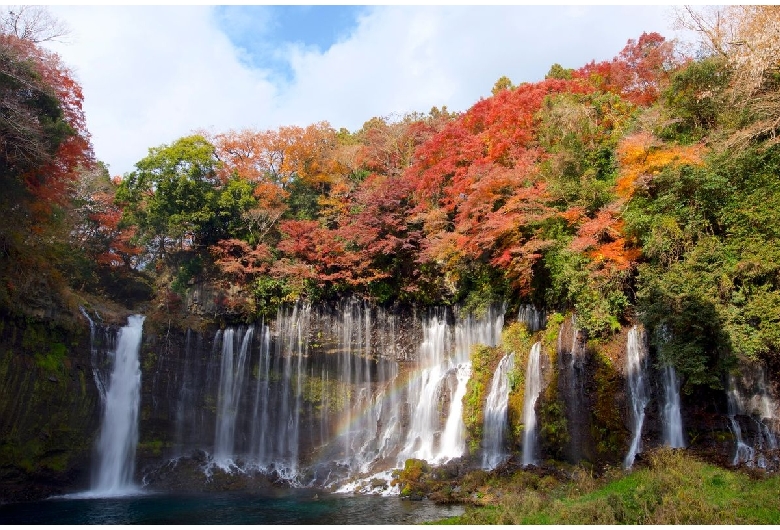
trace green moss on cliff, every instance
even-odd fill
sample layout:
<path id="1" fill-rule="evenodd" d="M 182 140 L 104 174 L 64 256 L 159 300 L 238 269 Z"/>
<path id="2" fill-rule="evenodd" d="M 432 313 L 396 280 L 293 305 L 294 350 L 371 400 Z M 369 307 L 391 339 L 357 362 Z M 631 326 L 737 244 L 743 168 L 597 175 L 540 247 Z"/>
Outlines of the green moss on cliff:
<path id="1" fill-rule="evenodd" d="M 562 460 L 564 449 L 569 442 L 570 438 L 565 412 L 565 406 L 558 392 L 558 362 L 557 346 L 560 327 L 564 320 L 564 316 L 554 312 L 548 318 L 547 325 L 542 334 L 542 354 L 547 356 L 548 363 L 551 368 L 549 380 L 545 379 L 545 385 L 540 395 L 537 405 L 538 422 L 540 426 L 539 437 L 543 452 L 555 459 Z"/>
<path id="2" fill-rule="evenodd" d="M 501 348 L 478 345 L 472 348 L 471 356 L 472 366 L 472 374 L 468 381 L 466 391 L 463 400 L 463 417 L 466 430 L 467 445 L 470 453 L 475 454 L 479 449 L 482 438 L 482 432 L 484 420 L 484 407 L 488 389 L 495 369 L 503 354 Z"/>
<path id="3" fill-rule="evenodd" d="M 621 371 L 617 369 L 612 360 L 601 350 L 597 349 L 593 355 L 595 367 L 594 379 L 595 387 L 595 393 L 593 404 L 591 433 L 596 445 L 596 451 L 599 459 L 613 462 L 619 460 L 628 444 L 628 433 L 624 425 L 623 416 L 625 409 L 619 401 L 624 387 L 624 379 Z"/>
<path id="4" fill-rule="evenodd" d="M 354 392 L 350 385 L 336 379 L 326 379 L 324 380 L 320 377 L 311 377 L 307 375 L 301 375 L 301 396 L 305 402 L 312 405 L 317 413 L 321 413 L 324 406 L 329 413 L 337 413 L 345 409 L 349 404 Z M 292 381 L 297 385 L 297 380 Z"/>
<path id="5" fill-rule="evenodd" d="M 23 483 L 47 480 L 48 488 L 69 474 L 89 456 L 98 419 L 98 396 L 93 386 L 88 384 L 84 371 L 89 365 L 89 344 L 80 342 L 87 335 L 80 330 L 71 331 L 52 323 L 25 318 L 6 317 L 0 331 L 0 406 L 3 434 L 0 443 L 0 489 L 17 486 L 21 473 Z"/>
<path id="6" fill-rule="evenodd" d="M 528 332 L 525 325 L 519 322 L 513 322 L 502 332 L 502 346 L 506 352 L 514 352 L 514 365 L 508 374 L 509 382 L 509 391 L 507 409 L 507 417 L 509 425 L 509 433 L 513 446 L 517 446 L 522 440 L 524 424 L 523 412 L 524 406 L 525 374 L 527 363 L 527 359 L 534 339 Z"/>

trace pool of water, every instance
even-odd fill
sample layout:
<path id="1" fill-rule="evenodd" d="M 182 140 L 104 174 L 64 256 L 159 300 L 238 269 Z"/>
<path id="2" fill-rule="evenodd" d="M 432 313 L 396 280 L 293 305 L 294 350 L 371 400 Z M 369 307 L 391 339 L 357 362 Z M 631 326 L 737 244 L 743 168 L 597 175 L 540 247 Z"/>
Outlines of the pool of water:
<path id="1" fill-rule="evenodd" d="M 338 495 L 306 490 L 295 490 L 279 493 L 262 493 L 232 492 L 187 494 L 153 493 L 107 498 L 82 498 L 64 497 L 35 502 L 0 505 L 0 524 L 297 524 L 414 524 L 462 514 L 464 507 L 437 505 L 429 501 L 411 501 L 393 497 L 358 495 Z"/>

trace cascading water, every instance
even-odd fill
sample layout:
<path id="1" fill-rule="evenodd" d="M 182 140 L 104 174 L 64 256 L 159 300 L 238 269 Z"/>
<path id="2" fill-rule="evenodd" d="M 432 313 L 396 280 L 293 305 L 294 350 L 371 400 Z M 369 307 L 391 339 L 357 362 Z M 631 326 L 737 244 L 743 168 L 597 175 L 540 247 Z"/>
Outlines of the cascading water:
<path id="1" fill-rule="evenodd" d="M 777 404 L 773 401 L 769 393 L 763 368 L 752 366 L 742 366 L 740 372 L 741 378 L 730 375 L 727 395 L 729 423 L 735 438 L 735 453 L 731 465 L 745 464 L 749 467 L 757 466 L 765 470 L 770 463 L 777 464 L 778 458 L 776 452 L 778 445 L 775 429 Z M 738 416 L 750 418 L 747 425 L 750 436 L 745 436 Z"/>
<path id="2" fill-rule="evenodd" d="M 454 388 L 450 387 L 451 399 L 450 406 L 445 425 L 440 442 L 440 449 L 435 461 L 444 461 L 461 456 L 466 451 L 465 436 L 465 425 L 463 419 L 463 399 L 465 395 L 468 382 L 471 376 L 471 361 L 466 361 L 458 364 L 455 370 Z M 452 378 L 447 382 L 451 383 Z"/>
<path id="3" fill-rule="evenodd" d="M 110 334 L 107 328 L 103 328 L 103 337 L 99 336 L 98 331 L 102 327 L 94 321 L 83 307 L 79 307 L 81 314 L 86 318 L 89 323 L 90 329 L 90 358 L 92 369 L 93 379 L 100 397 L 101 403 L 105 403 L 106 397 L 106 389 L 110 375 L 101 365 L 99 358 L 101 357 L 101 349 L 104 353 L 106 348 L 112 351 L 115 349 L 115 339 Z M 99 316 L 96 312 L 96 316 L 99 320 Z"/>
<path id="4" fill-rule="evenodd" d="M 520 306 L 517 320 L 525 324 L 529 332 L 535 332 L 544 328 L 546 324 L 546 314 L 544 310 L 537 309 L 535 306 L 526 304 Z"/>
<path id="5" fill-rule="evenodd" d="M 536 342 L 531 349 L 528 359 L 525 377 L 524 402 L 523 417 L 524 425 L 522 462 L 523 466 L 537 464 L 538 433 L 536 427 L 537 422 L 535 409 L 535 405 L 541 390 L 541 342 Z"/>
<path id="6" fill-rule="evenodd" d="M 136 490 L 132 482 L 135 466 L 135 456 L 138 439 L 138 419 L 140 403 L 140 389 L 141 377 L 139 354 L 144 316 L 136 315 L 128 318 L 128 325 L 119 331 L 110 382 L 105 394 L 105 405 L 101 429 L 97 447 L 98 464 L 93 479 L 92 495 L 111 496 L 127 494 Z"/>
<path id="7" fill-rule="evenodd" d="M 219 471 L 269 474 L 292 485 L 337 486 L 358 475 L 366 476 L 402 465 L 406 458 L 422 458 L 437 464 L 465 453 L 462 400 L 471 371 L 470 352 L 474 344 L 497 345 L 503 325 L 504 306 L 494 306 L 479 318 L 469 315 L 456 319 L 447 308 L 433 310 L 423 319 L 411 313 L 391 314 L 357 299 L 347 299 L 336 305 L 300 303 L 280 307 L 272 327 L 262 322 L 253 328 L 228 327 L 217 332 L 210 346 L 198 338 L 186 340 L 183 362 L 172 384 L 160 378 L 160 385 L 170 384 L 173 403 L 170 419 L 175 423 L 176 445 L 171 451 L 172 456 L 201 467 L 204 452 L 213 456 L 204 468 L 208 474 Z M 399 318 L 408 318 L 402 327 Z"/>
<path id="8" fill-rule="evenodd" d="M 233 459 L 235 444 L 235 435 L 236 421 L 241 394 L 244 387 L 245 369 L 254 328 L 249 326 L 243 334 L 237 357 L 235 353 L 235 331 L 230 328 L 226 329 L 223 335 L 222 355 L 219 390 L 217 402 L 217 412 L 215 433 L 214 456 L 215 463 L 223 469 L 227 469 L 234 464 Z"/>
<path id="9" fill-rule="evenodd" d="M 685 448 L 685 442 L 683 434 L 680 401 L 680 384 L 677 376 L 676 371 L 672 365 L 666 365 L 662 377 L 664 391 L 663 424 L 663 434 L 664 444 L 672 448 Z"/>
<path id="10" fill-rule="evenodd" d="M 364 471 L 367 454 L 372 452 L 369 446 L 372 442 L 375 434 L 375 420 L 373 429 L 371 409 L 374 397 L 372 393 L 371 323 L 370 312 L 363 301 L 348 300 L 341 310 L 341 331 L 339 339 L 340 356 L 339 361 L 344 381 L 353 390 L 354 399 L 345 407 L 343 421 L 344 425 L 343 438 L 344 455 L 342 463 L 352 470 Z"/>
<path id="11" fill-rule="evenodd" d="M 291 308 L 280 308 L 277 315 L 277 321 L 279 326 L 275 357 L 269 376 L 277 377 L 281 376 L 273 399 L 265 404 L 264 415 L 272 419 L 267 423 L 260 425 L 264 431 L 265 444 L 261 464 L 267 469 L 274 469 L 283 478 L 292 481 L 297 480 L 302 402 L 301 392 L 303 375 L 301 372 L 302 362 L 307 353 L 308 341 L 305 334 L 309 328 L 311 316 L 311 306 L 307 303 L 299 303 Z"/>
<path id="12" fill-rule="evenodd" d="M 572 315 L 569 323 L 563 322 L 559 330 L 558 339 L 559 390 L 565 397 L 565 410 L 569 439 L 566 449 L 567 459 L 572 462 L 577 462 L 590 453 L 591 449 L 588 445 L 589 436 L 591 428 L 588 396 L 585 390 L 586 350 L 581 331 L 577 328 L 576 315 Z M 570 340 L 568 345 L 564 339 L 568 329 Z"/>
<path id="13" fill-rule="evenodd" d="M 436 311 L 423 324 L 423 341 L 420 348 L 421 376 L 410 383 L 407 394 L 411 402 L 416 402 L 405 444 L 399 456 L 400 466 L 406 458 L 418 458 L 433 463 L 439 463 L 461 456 L 465 451 L 464 423 L 462 417 L 462 401 L 471 372 L 470 352 L 473 345 L 480 344 L 494 347 L 500 339 L 504 319 L 505 305 L 494 305 L 489 307 L 484 318 L 477 318 L 470 314 L 463 320 L 458 319 L 455 324 L 453 346 L 451 329 L 447 324 L 446 312 L 442 310 Z M 449 407 L 443 415 L 438 407 L 442 393 L 449 390 Z M 442 419 L 445 425 L 441 429 Z"/>
<path id="14" fill-rule="evenodd" d="M 647 386 L 647 349 L 644 331 L 635 326 L 629 331 L 627 340 L 626 373 L 630 405 L 632 439 L 628 453 L 624 460 L 624 467 L 628 469 L 632 467 L 637 453 L 641 452 L 641 436 L 645 415 L 645 409 L 649 401 L 649 394 Z"/>
<path id="15" fill-rule="evenodd" d="M 460 315 L 447 308 L 433 309 L 423 316 L 406 309 L 394 314 L 354 299 L 339 303 L 312 306 L 304 302 L 282 306 L 272 324 L 260 323 L 253 327 L 228 327 L 209 338 L 194 332 L 186 335 L 182 357 L 166 360 L 179 370 L 165 370 L 158 383 L 170 402 L 167 413 L 175 443 L 165 442 L 165 451 L 189 466 L 184 473 L 199 466 L 222 477 L 223 471 L 253 473 L 298 486 L 340 487 L 360 476 L 374 493 L 398 491 L 387 485 L 376 486 L 408 458 L 422 458 L 435 465 L 465 454 L 462 400 L 471 370 L 470 355 L 474 344 L 496 345 L 500 338 L 505 308 L 496 305 L 482 316 Z M 96 381 L 106 381 L 106 409 L 93 488 L 112 495 L 132 487 L 133 463 L 138 434 L 134 422 L 123 422 L 127 435 L 119 435 L 113 419 L 123 417 L 111 403 L 120 389 L 120 365 L 132 333 L 136 330 L 135 369 L 138 376 L 138 347 L 143 319 L 137 316 L 119 335 L 110 383 L 105 371 L 95 370 Z M 778 413 L 776 405 L 768 406 L 765 377 L 750 386 L 739 380 L 730 385 L 729 417 L 738 445 L 735 463 L 761 464 L 775 455 Z M 565 398 L 565 414 L 573 445 L 580 446 L 580 457 L 588 458 L 590 403 L 584 390 L 590 365 L 584 349 L 585 338 L 573 319 L 564 321 L 559 334 L 559 395 Z M 505 456 L 506 403 L 512 356 L 503 357 L 493 377 L 485 409 L 482 467 L 495 468 Z M 648 402 L 647 349 L 641 329 L 630 330 L 627 345 L 627 393 L 632 406 L 632 437 L 626 466 L 641 449 L 642 418 Z M 539 456 L 535 407 L 541 391 L 541 343 L 530 350 L 526 367 L 522 464 L 537 464 Z M 664 439 L 668 445 L 683 446 L 678 383 L 672 367 L 662 371 L 665 380 Z M 172 484 L 152 471 L 148 484 Z M 129 456 L 106 456 L 111 448 L 125 445 L 131 449 L 114 452 Z M 155 430 L 162 418 L 154 416 L 150 439 L 158 439 Z M 119 472 L 109 470 L 111 462 L 124 462 Z M 143 416 L 158 412 L 146 403 Z M 99 336 L 100 326 L 92 325 L 93 335 Z M 106 364 L 99 359 L 92 362 L 97 368 Z"/>
<path id="16" fill-rule="evenodd" d="M 255 393 L 253 405 L 251 439 L 249 454 L 255 465 L 267 465 L 266 448 L 267 433 L 269 422 L 268 404 L 270 399 L 270 383 L 269 379 L 270 373 L 270 329 L 262 322 L 260 328 L 260 350 L 256 367 L 256 374 Z"/>
<path id="17" fill-rule="evenodd" d="M 506 306 L 493 304 L 489 306 L 483 318 L 478 318 L 469 313 L 463 321 L 456 321 L 455 332 L 455 348 L 452 364 L 455 364 L 455 387 L 452 393 L 451 403 L 444 431 L 441 438 L 441 450 L 437 460 L 442 461 L 461 456 L 466 451 L 465 438 L 465 425 L 463 419 L 463 400 L 471 374 L 472 364 L 470 358 L 472 347 L 478 344 L 489 346 L 495 346 L 500 340 Z"/>
<path id="18" fill-rule="evenodd" d="M 514 368 L 514 353 L 503 356 L 499 363 L 493 376 L 490 390 L 487 397 L 484 409 L 483 438 L 483 450 L 482 467 L 486 469 L 493 469 L 508 455 L 504 447 L 507 419 L 508 400 L 510 387 L 509 382 L 509 372 Z"/>
<path id="19" fill-rule="evenodd" d="M 442 381 L 449 368 L 445 352 L 449 329 L 446 322 L 446 316 L 443 311 L 436 311 L 423 324 L 423 340 L 420 346 L 419 356 L 422 369 L 420 376 L 411 382 L 408 391 L 408 396 L 418 396 L 416 405 L 412 414 L 406 444 L 402 451 L 402 459 L 417 458 L 431 462 L 437 460 L 438 452 L 435 443 L 435 435 L 440 429 L 440 421 L 438 407 Z"/>
<path id="20" fill-rule="evenodd" d="M 729 379 L 729 389 L 727 393 L 728 403 L 728 416 L 731 428 L 735 438 L 735 453 L 731 464 L 735 466 L 743 463 L 752 468 L 755 464 L 755 450 L 743 441 L 742 430 L 740 424 L 735 416 L 740 413 L 740 397 L 736 390 L 732 375 Z"/>

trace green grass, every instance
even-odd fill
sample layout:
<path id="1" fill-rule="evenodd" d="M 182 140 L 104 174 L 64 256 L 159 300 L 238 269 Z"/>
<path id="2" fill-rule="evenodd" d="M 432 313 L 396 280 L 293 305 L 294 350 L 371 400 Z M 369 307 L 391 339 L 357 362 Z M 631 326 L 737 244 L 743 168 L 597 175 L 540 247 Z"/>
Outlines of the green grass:
<path id="1" fill-rule="evenodd" d="M 598 480 L 583 473 L 566 483 L 551 481 L 547 483 L 528 481 L 527 474 L 519 473 L 499 484 L 495 484 L 496 490 L 485 494 L 487 505 L 468 507 L 464 515 L 443 520 L 443 524 L 780 524 L 780 476 L 754 478 L 743 472 L 726 469 L 704 463 L 680 451 L 658 450 L 650 455 L 648 467 L 631 472 L 613 471 Z"/>

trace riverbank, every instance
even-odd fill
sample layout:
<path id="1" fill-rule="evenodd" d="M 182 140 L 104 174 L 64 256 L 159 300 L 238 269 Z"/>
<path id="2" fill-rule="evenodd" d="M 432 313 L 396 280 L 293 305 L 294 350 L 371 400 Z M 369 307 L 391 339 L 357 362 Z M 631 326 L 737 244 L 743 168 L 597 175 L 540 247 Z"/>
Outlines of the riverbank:
<path id="1" fill-rule="evenodd" d="M 780 477 L 751 469 L 728 469 L 704 462 L 684 451 L 661 449 L 647 453 L 630 473 L 620 469 L 608 470 L 598 479 L 583 468 L 573 469 L 570 474 L 571 479 L 563 481 L 555 475 L 520 470 L 504 476 L 493 476 L 474 492 L 472 502 L 463 515 L 441 520 L 438 524 L 774 524 L 780 523 L 780 502 L 776 493 L 780 490 Z"/>

